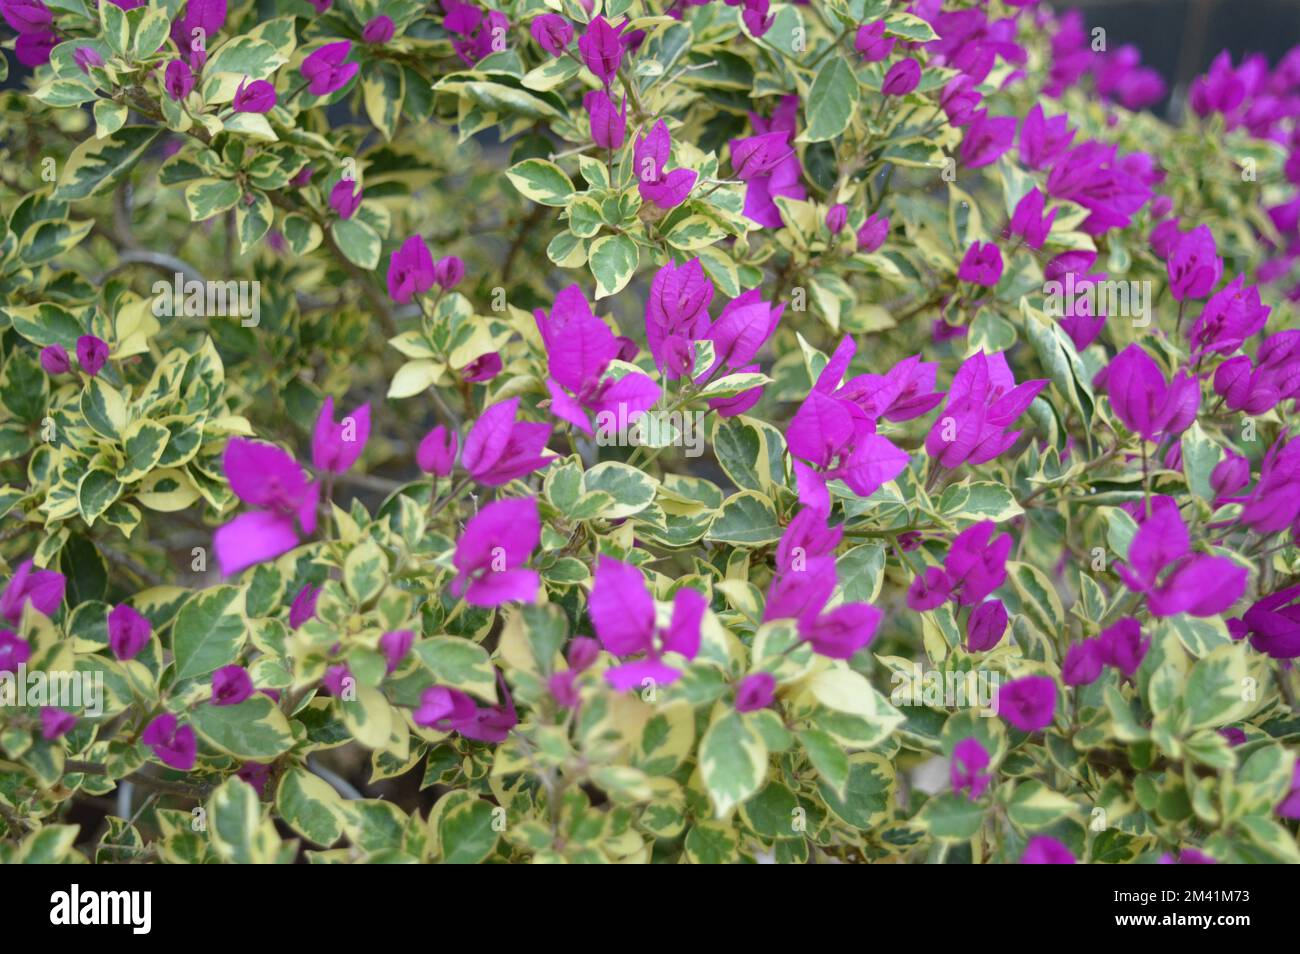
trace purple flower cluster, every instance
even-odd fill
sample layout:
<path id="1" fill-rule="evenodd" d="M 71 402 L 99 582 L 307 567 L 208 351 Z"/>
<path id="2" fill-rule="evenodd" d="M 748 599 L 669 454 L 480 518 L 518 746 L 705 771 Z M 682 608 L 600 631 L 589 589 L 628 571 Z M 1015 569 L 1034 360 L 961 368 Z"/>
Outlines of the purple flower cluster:
<path id="1" fill-rule="evenodd" d="M 794 619 L 801 639 L 809 643 L 815 652 L 833 659 L 848 659 L 871 641 L 883 618 L 881 610 L 867 603 L 843 603 L 831 609 L 825 609 L 837 585 L 835 551 L 842 537 L 842 528 L 827 526 L 827 511 L 806 505 L 791 521 L 781 539 L 776 556 L 776 572 L 768 592 L 764 620 Z"/>

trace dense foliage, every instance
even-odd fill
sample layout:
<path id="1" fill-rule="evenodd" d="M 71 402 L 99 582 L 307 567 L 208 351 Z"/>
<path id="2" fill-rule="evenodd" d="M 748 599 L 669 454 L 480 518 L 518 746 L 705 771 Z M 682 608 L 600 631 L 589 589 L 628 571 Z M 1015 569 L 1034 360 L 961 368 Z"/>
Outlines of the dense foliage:
<path id="1" fill-rule="evenodd" d="M 1167 122 L 1146 111 L 1166 90 L 1135 52 L 1032 0 L 672 0 L 433 0 L 0 0 L 20 71 L 2 95 L 0 213 L 0 859 L 128 861 L 1009 862 L 1300 861 L 1294 657 L 1300 654 L 1300 450 L 1290 419 L 1299 395 L 1300 58 L 1216 60 Z"/>

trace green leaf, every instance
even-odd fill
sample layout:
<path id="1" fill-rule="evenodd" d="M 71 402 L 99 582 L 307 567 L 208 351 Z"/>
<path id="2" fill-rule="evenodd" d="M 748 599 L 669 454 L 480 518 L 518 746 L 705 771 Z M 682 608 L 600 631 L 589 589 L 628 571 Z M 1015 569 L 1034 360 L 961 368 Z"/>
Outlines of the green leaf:
<path id="1" fill-rule="evenodd" d="M 1078 814 L 1079 808 L 1066 797 L 1054 791 L 1036 780 L 1027 780 L 1018 785 L 1008 807 L 1008 816 L 1015 825 L 1025 830 L 1036 831 L 1051 827 L 1063 819 Z"/>
<path id="2" fill-rule="evenodd" d="M 884 544 L 871 542 L 853 548 L 838 557 L 836 563 L 839 590 L 845 602 L 873 602 L 879 594 L 883 583 L 886 554 Z"/>
<path id="3" fill-rule="evenodd" d="M 251 112 L 238 112 L 222 121 L 222 126 L 226 131 L 243 135 L 253 139 L 269 142 L 276 142 L 278 138 L 265 115 Z"/>
<path id="4" fill-rule="evenodd" d="M 78 483 L 77 492 L 78 509 L 88 525 L 92 525 L 121 494 L 122 485 L 117 479 L 113 472 L 96 467 L 86 471 Z"/>
<path id="5" fill-rule="evenodd" d="M 942 514 L 957 522 L 959 529 L 964 529 L 968 525 L 986 520 L 1002 523 L 1024 513 L 1010 490 L 1005 485 L 988 482 L 975 482 L 967 484 L 951 485 L 945 489 L 939 504 Z"/>
<path id="6" fill-rule="evenodd" d="M 1224 775 L 1220 780 L 1225 817 L 1231 819 L 1250 814 L 1270 813 L 1291 787 L 1296 755 L 1279 745 L 1266 745 L 1250 754 L 1234 775 Z"/>
<path id="7" fill-rule="evenodd" d="M 29 265 L 35 265 L 46 262 L 64 254 L 79 244 L 88 234 L 94 223 L 88 220 L 84 222 L 58 221 L 43 222 L 36 226 L 25 236 L 19 254 L 21 261 Z"/>
<path id="8" fill-rule="evenodd" d="M 715 415 L 710 442 L 719 464 L 734 484 L 741 490 L 765 490 L 771 481 L 767 471 L 768 451 L 765 432 L 745 417 L 723 418 Z"/>
<path id="9" fill-rule="evenodd" d="M 25 838 L 13 856 L 8 860 L 12 863 L 48 865 L 65 863 L 76 858 L 74 847 L 81 826 L 75 825 L 45 825 Z"/>
<path id="10" fill-rule="evenodd" d="M 438 837 L 444 863 L 451 864 L 476 864 L 485 860 L 497 846 L 498 834 L 494 825 L 494 807 L 482 799 L 474 798 L 462 801 L 442 812 L 438 819 Z"/>
<path id="11" fill-rule="evenodd" d="M 562 231 L 555 236 L 547 246 L 547 257 L 555 265 L 565 268 L 580 268 L 587 260 L 587 243 L 583 240 L 569 231 Z"/>
<path id="12" fill-rule="evenodd" d="M 367 270 L 372 270 L 378 265 L 381 253 L 381 240 L 378 234 L 367 224 L 355 216 L 353 218 L 335 221 L 331 226 L 331 233 L 339 248 L 347 258 L 355 264 Z"/>
<path id="13" fill-rule="evenodd" d="M 1116 738 L 1122 741 L 1131 742 L 1143 741 L 1151 736 L 1149 730 L 1141 725 L 1134 713 L 1133 708 L 1117 687 L 1108 684 L 1104 690 L 1104 701 L 1111 718 L 1111 730 Z"/>
<path id="14" fill-rule="evenodd" d="M 963 795 L 953 792 L 947 792 L 930 798 L 926 803 L 919 817 L 931 836 L 943 841 L 967 841 L 977 833 L 983 821 L 983 807 L 977 802 L 971 802 Z"/>
<path id="15" fill-rule="evenodd" d="M 847 58 L 839 55 L 832 55 L 826 59 L 818 71 L 805 102 L 805 111 L 807 126 L 803 134 L 798 137 L 798 141 L 817 142 L 833 139 L 844 132 L 858 107 L 860 96 L 859 85 Z"/>
<path id="16" fill-rule="evenodd" d="M 551 120 L 562 119 L 563 115 L 553 103 L 561 101 L 553 94 L 535 94 L 527 90 L 502 83 L 479 81 L 463 83 L 460 90 L 466 101 L 491 113 L 502 115 L 516 114 L 532 120 Z M 446 88 L 448 77 L 438 83 L 439 88 Z"/>
<path id="17" fill-rule="evenodd" d="M 1183 471 L 1192 492 L 1204 500 L 1212 500 L 1215 495 L 1210 483 L 1210 477 L 1214 468 L 1223 456 L 1221 447 L 1207 435 L 1198 421 L 1193 421 L 1192 425 L 1181 435 L 1181 443 Z"/>
<path id="18" fill-rule="evenodd" d="M 695 738 L 694 710 L 687 704 L 675 704 L 664 709 L 651 716 L 642 729 L 639 746 L 634 758 L 635 766 L 652 775 L 668 775 L 690 755 Z"/>
<path id="19" fill-rule="evenodd" d="M 1246 817 L 1239 820 L 1240 827 L 1248 834 L 1251 840 L 1257 845 L 1276 863 L 1300 864 L 1300 850 L 1291 832 L 1283 825 L 1274 819 L 1256 815 Z"/>
<path id="20" fill-rule="evenodd" d="M 707 536 L 709 540 L 745 547 L 757 547 L 777 541 L 782 533 L 775 508 L 767 497 L 751 491 L 744 491 L 727 498 L 710 527 Z"/>
<path id="21" fill-rule="evenodd" d="M 293 744 L 293 736 L 286 718 L 275 703 L 266 695 L 257 693 L 241 703 L 221 706 L 208 703 L 198 705 L 190 711 L 190 721 L 196 731 L 206 742 L 224 753 L 242 760 L 271 761 L 290 749 Z"/>
<path id="22" fill-rule="evenodd" d="M 926 43 L 936 39 L 937 35 L 929 23 L 923 19 L 912 14 L 901 12 L 893 12 L 884 17 L 885 33 L 911 42 Z"/>
<path id="23" fill-rule="evenodd" d="M 344 833 L 356 848 L 364 852 L 399 851 L 404 837 L 411 829 L 410 820 L 402 810 L 390 802 L 378 799 L 353 800 L 342 803 L 347 817 Z"/>
<path id="24" fill-rule="evenodd" d="M 567 206 L 569 228 L 574 235 L 583 238 L 591 238 L 598 234 L 603 225 L 599 204 L 593 199 L 586 195 L 575 195 L 573 199 Z"/>
<path id="25" fill-rule="evenodd" d="M 660 483 L 655 478 L 641 470 L 622 463 L 609 461 L 597 465 L 583 475 L 584 493 L 603 492 L 609 494 L 613 502 L 604 508 L 600 516 L 606 519 L 622 519 L 636 514 L 645 509 L 654 499 Z"/>
<path id="26" fill-rule="evenodd" d="M 241 201 L 236 206 L 236 225 L 240 241 L 240 254 L 245 253 L 263 238 L 270 229 L 274 218 L 274 211 L 271 201 L 267 195 L 257 190 L 253 190 Z M 248 203 L 247 198 L 252 198 L 254 202 Z"/>
<path id="27" fill-rule="evenodd" d="M 72 535 L 59 554 L 60 569 L 67 579 L 66 599 L 69 606 L 78 606 L 83 603 L 101 600 L 104 596 L 108 583 L 108 571 L 104 560 L 94 544 L 84 536 Z M 107 645 L 107 634 L 105 629 L 103 643 Z"/>
<path id="28" fill-rule="evenodd" d="M 205 675 L 236 660 L 245 640 L 247 623 L 244 617 L 245 594 L 242 587 L 223 585 L 193 594 L 179 611 L 173 626 L 172 644 L 177 680 Z"/>
<path id="29" fill-rule="evenodd" d="M 787 786 L 777 782 L 769 782 L 762 790 L 742 805 L 741 814 L 746 824 L 763 838 L 779 838 L 800 837 L 800 829 L 796 827 L 800 815 L 798 802 L 794 794 Z"/>
<path id="30" fill-rule="evenodd" d="M 348 593 L 358 606 L 368 603 L 378 595 L 387 583 L 388 567 L 388 560 L 382 548 L 372 540 L 367 540 L 351 550 L 345 561 L 343 571 L 343 581 Z"/>
<path id="31" fill-rule="evenodd" d="M 1218 728 L 1241 720 L 1254 711 L 1258 703 L 1255 697 L 1254 684 L 1247 661 L 1247 648 L 1243 642 L 1217 647 L 1195 663 L 1190 672 L 1184 694 L 1191 729 L 1210 727 Z"/>
<path id="32" fill-rule="evenodd" d="M 845 796 L 849 772 L 848 755 L 837 741 L 827 733 L 819 729 L 809 728 L 797 733 L 799 741 L 822 781 L 841 798 Z"/>
<path id="33" fill-rule="evenodd" d="M 123 126 L 128 115 L 128 108 L 123 104 L 107 100 L 100 100 L 95 103 L 93 110 L 96 126 L 96 136 L 101 139 L 113 134 Z"/>
<path id="34" fill-rule="evenodd" d="M 243 78 L 269 80 L 274 72 L 287 61 L 287 57 L 269 41 L 248 36 L 237 36 L 220 45 L 210 53 L 203 71 L 205 79 L 205 96 L 212 78 L 221 73 L 228 73 Z"/>
<path id="35" fill-rule="evenodd" d="M 209 838 L 218 855 L 227 862 L 239 864 L 268 863 L 275 859 L 280 841 L 270 820 L 264 819 L 257 794 L 251 786 L 232 775 L 215 790 L 209 800 L 206 814 Z"/>
<path id="36" fill-rule="evenodd" d="M 86 81 L 79 79 L 53 79 L 38 87 L 32 94 L 33 98 L 51 107 L 62 108 L 77 106 L 97 100 L 97 94 Z"/>
<path id="37" fill-rule="evenodd" d="M 771 378 L 761 373 L 741 372 L 726 375 L 711 382 L 700 391 L 700 397 L 714 399 L 732 397 L 761 386 L 771 382 Z"/>
<path id="38" fill-rule="evenodd" d="M 714 806 L 716 817 L 723 818 L 729 815 L 735 807 L 750 798 L 761 786 L 766 772 L 767 748 L 761 737 L 749 729 L 740 714 L 730 707 L 719 707 L 712 723 L 701 741 L 699 752 L 699 761 L 704 783 Z"/>
<path id="39" fill-rule="evenodd" d="M 168 428 L 150 419 L 142 418 L 132 423 L 127 427 L 123 436 L 123 445 L 126 455 L 126 463 L 124 469 L 116 476 L 124 483 L 130 483 L 142 478 L 157 465 L 167 447 L 170 437 L 170 432 Z"/>
<path id="40" fill-rule="evenodd" d="M 352 685 L 353 698 L 347 698 L 348 692 L 338 704 L 345 725 L 357 742 L 371 749 L 378 749 L 387 745 L 392 734 L 395 714 L 384 695 L 378 690 L 368 685 Z"/>
<path id="41" fill-rule="evenodd" d="M 136 60 L 144 60 L 157 54 L 169 35 L 170 23 L 167 13 L 154 7 L 146 7 L 140 19 L 135 25 L 131 46 Z"/>
<path id="42" fill-rule="evenodd" d="M 34 354 L 23 348 L 14 348 L 0 375 L 0 403 L 19 420 L 32 424 L 41 420 L 46 413 L 46 403 L 49 391 L 49 380 L 40 366 Z"/>
<path id="43" fill-rule="evenodd" d="M 590 269 L 597 282 L 596 299 L 604 298 L 619 292 L 628 284 L 635 272 L 639 261 L 639 253 L 635 242 L 629 236 L 623 234 L 599 238 L 592 243 L 588 255 Z"/>
<path id="44" fill-rule="evenodd" d="M 868 753 L 857 753 L 850 756 L 849 776 L 845 795 L 841 797 L 824 779 L 818 781 L 818 789 L 831 811 L 844 822 L 861 830 L 869 830 L 888 818 L 894 801 L 895 776 L 893 766 L 884 757 Z"/>
<path id="45" fill-rule="evenodd" d="M 438 636 L 417 643 L 414 648 L 415 653 L 433 673 L 439 683 L 474 694 L 485 701 L 495 704 L 497 700 L 496 681 L 496 671 L 483 647 L 466 638 L 451 636 Z"/>
<path id="46" fill-rule="evenodd" d="M 309 253 L 319 246 L 323 238 L 323 233 L 320 226 L 307 217 L 296 212 L 285 216 L 282 225 L 282 232 L 290 249 L 295 255 L 302 256 Z"/>
<path id="47" fill-rule="evenodd" d="M 114 54 L 125 57 L 130 51 L 130 28 L 126 11 L 114 4 L 101 4 L 99 11 L 102 37 Z M 112 11 L 104 8 L 108 6 L 113 6 Z"/>
<path id="48" fill-rule="evenodd" d="M 760 40 L 776 48 L 788 57 L 795 60 L 801 59 L 806 51 L 805 43 L 808 34 L 798 6 L 788 3 L 774 4 L 771 9 L 774 18 L 770 27 Z"/>
<path id="49" fill-rule="evenodd" d="M 126 428 L 127 416 L 126 402 L 118 391 L 109 385 L 100 376 L 88 379 L 81 398 L 81 411 L 90 427 L 103 436 L 115 440 L 120 440 Z"/>
<path id="50" fill-rule="evenodd" d="M 1107 508 L 1106 515 L 1107 528 L 1106 532 L 1108 545 L 1118 558 L 1127 560 L 1130 545 L 1138 529 L 1135 520 L 1125 511 L 1119 508 Z"/>
<path id="51" fill-rule="evenodd" d="M 1231 644 L 1232 638 L 1222 617 L 1201 618 L 1193 617 L 1183 614 L 1177 614 L 1161 621 L 1160 626 L 1173 631 L 1185 649 L 1194 657 L 1199 659 L 1218 647 Z"/>
<path id="52" fill-rule="evenodd" d="M 362 71 L 361 83 L 365 108 L 368 116 L 385 140 L 391 140 L 399 123 L 405 96 L 404 74 L 398 65 L 382 61 L 375 61 Z"/>
<path id="53" fill-rule="evenodd" d="M 0 426 L 0 461 L 4 461 L 16 459 L 28 453 L 35 444 L 32 435 L 28 434 L 24 426 L 15 420 Z M 0 500 L 7 505 L 11 505 L 11 495 L 16 492 L 9 488 L 5 488 L 4 495 Z M 0 510 L 7 510 L 6 506 Z"/>
<path id="54" fill-rule="evenodd" d="M 263 19 L 253 28 L 247 32 L 247 36 L 270 43 L 286 62 L 293 53 L 296 47 L 297 18 L 291 15 L 268 19 Z"/>
<path id="55" fill-rule="evenodd" d="M 1090 440 L 1090 430 L 1095 402 L 1089 376 L 1071 340 L 1059 323 L 1048 319 L 1042 312 L 1031 307 L 1026 299 L 1021 298 L 1021 310 L 1024 317 L 1023 326 L 1032 345 L 1055 387 L 1078 413 Z"/>
<path id="56" fill-rule="evenodd" d="M 2 312 L 8 316 L 14 330 L 25 339 L 39 348 L 43 348 L 53 344 L 60 344 L 71 354 L 75 353 L 77 339 L 85 333 L 85 329 L 77 318 L 68 310 L 57 304 L 47 302 L 32 306 L 7 308 Z"/>
<path id="57" fill-rule="evenodd" d="M 129 538 L 139 525 L 143 517 L 139 508 L 130 503 L 124 502 L 119 499 L 105 511 L 101 518 L 103 522 L 117 529 L 124 537 Z"/>
<path id="58" fill-rule="evenodd" d="M 563 56 L 558 58 L 549 58 L 541 65 L 533 69 L 522 77 L 521 82 L 525 88 L 542 92 L 554 89 L 574 78 L 582 68 L 580 63 L 571 57 Z"/>
<path id="59" fill-rule="evenodd" d="M 191 221 L 200 222 L 233 208 L 240 199 L 241 193 L 238 184 L 232 180 L 206 178 L 192 181 L 185 187 L 184 196 Z"/>
<path id="60" fill-rule="evenodd" d="M 1015 325 L 988 309 L 981 309 L 972 322 L 969 335 L 970 347 L 980 347 L 988 354 L 1008 350 L 1014 346 L 1019 338 Z"/>
<path id="61" fill-rule="evenodd" d="M 1010 562 L 1007 566 L 1009 578 L 1021 599 L 1021 609 L 1031 622 L 1045 635 L 1062 632 L 1066 626 L 1064 612 L 1059 595 L 1050 580 L 1036 567 L 1030 564 Z"/>
<path id="62" fill-rule="evenodd" d="M 80 200 L 98 194 L 113 186 L 132 168 L 161 132 L 161 127 L 145 126 L 123 127 L 107 139 L 87 139 L 75 148 L 65 166 L 52 198 L 62 201 Z M 101 5 L 101 10 L 113 4 Z"/>
<path id="63" fill-rule="evenodd" d="M 405 362 L 394 376 L 390 384 L 387 397 L 399 399 L 413 396 L 426 390 L 438 381 L 445 372 L 445 365 L 437 361 L 421 359 Z"/>
<path id="64" fill-rule="evenodd" d="M 893 706 L 859 673 L 845 666 L 821 671 L 809 679 L 807 686 L 810 693 L 825 709 L 841 715 L 837 717 L 823 711 L 814 719 L 818 725 L 847 744 L 860 748 L 872 748 L 887 739 L 904 721 L 904 716 Z"/>
<path id="65" fill-rule="evenodd" d="M 518 192 L 524 197 L 543 205 L 558 207 L 565 206 L 574 189 L 571 182 L 566 174 L 554 163 L 536 158 L 523 160 L 509 168 L 506 173 L 508 179 Z"/>
<path id="66" fill-rule="evenodd" d="M 725 251 L 716 246 L 698 249 L 697 254 L 707 274 L 721 292 L 729 297 L 738 297 L 741 292 L 740 274 L 736 264 Z"/>
<path id="67" fill-rule="evenodd" d="M 725 230 L 712 219 L 704 215 L 695 214 L 678 221 L 664 236 L 664 240 L 674 247 L 684 251 L 692 251 L 721 242 L 727 236 Z"/>
<path id="68" fill-rule="evenodd" d="M 286 770 L 277 789 L 276 806 L 281 818 L 301 836 L 318 845 L 326 847 L 336 842 L 342 835 L 346 816 L 339 796 L 331 786 L 322 779 L 300 767 L 295 766 Z"/>
<path id="69" fill-rule="evenodd" d="M 697 822 L 688 832 L 684 841 L 684 847 L 687 857 L 692 863 L 716 865 L 734 862 L 737 858 L 738 842 L 736 833 L 730 826 L 710 821 Z"/>

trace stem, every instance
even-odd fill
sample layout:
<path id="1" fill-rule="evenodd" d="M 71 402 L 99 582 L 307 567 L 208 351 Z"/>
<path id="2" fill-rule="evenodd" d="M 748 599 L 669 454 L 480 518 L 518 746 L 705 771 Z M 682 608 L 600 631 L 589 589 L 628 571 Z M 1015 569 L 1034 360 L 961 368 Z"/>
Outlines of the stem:
<path id="1" fill-rule="evenodd" d="M 1145 439 L 1141 440 L 1142 462 L 1143 486 L 1145 513 L 1148 519 L 1151 515 L 1150 490 L 1149 484 L 1148 461 L 1146 443 Z"/>
<path id="2" fill-rule="evenodd" d="M 942 465 L 936 465 L 934 469 L 928 474 L 925 486 L 927 493 L 933 489 L 941 477 L 945 469 Z"/>
<path id="3" fill-rule="evenodd" d="M 308 81 L 304 78 L 293 88 L 286 93 L 284 100 L 285 104 L 291 101 L 307 86 Z"/>
<path id="4" fill-rule="evenodd" d="M 938 306 L 949 293 L 947 284 L 942 285 L 928 298 L 907 311 L 895 320 L 900 323 L 932 307 Z"/>
<path id="5" fill-rule="evenodd" d="M 632 105 L 635 118 L 641 123 L 645 122 L 649 117 L 643 108 L 639 98 L 639 93 L 636 87 L 630 80 L 624 67 L 620 67 L 617 74 Z"/>
<path id="6" fill-rule="evenodd" d="M 876 214 L 878 211 L 888 190 L 896 167 L 891 163 L 885 173 L 885 176 L 878 193 L 872 203 L 870 210 L 870 214 Z"/>
<path id="7" fill-rule="evenodd" d="M 1293 689 L 1290 682 L 1290 675 L 1288 671 L 1282 667 L 1280 663 L 1277 666 L 1276 678 L 1281 692 L 1288 705 L 1293 712 L 1300 712 Z"/>
<path id="8" fill-rule="evenodd" d="M 446 496 L 434 506 L 430 508 L 429 519 L 431 523 L 433 518 L 450 503 L 459 496 L 462 491 L 470 484 L 472 478 L 466 476 L 453 486 Z"/>
<path id="9" fill-rule="evenodd" d="M 556 153 L 552 153 L 549 157 L 552 161 L 563 158 L 575 155 L 580 155 L 597 146 L 592 142 Z"/>
<path id="10" fill-rule="evenodd" d="M 0 802 L 0 818 L 4 819 L 9 830 L 15 837 L 21 832 L 25 832 L 30 830 L 30 825 L 14 811 L 2 802 Z"/>
<path id="11" fill-rule="evenodd" d="M 905 550 L 895 540 L 893 544 L 893 549 L 898 556 L 901 563 L 913 572 L 914 576 L 919 577 L 923 577 L 925 573 L 925 566 L 919 568 L 909 559 Z"/>
<path id="12" fill-rule="evenodd" d="M 893 539 L 906 533 L 918 532 L 923 528 L 912 526 L 908 526 L 891 530 L 845 530 L 842 535 L 847 538 L 888 539 Z"/>
<path id="13" fill-rule="evenodd" d="M 211 786 L 204 784 L 196 785 L 156 778 L 141 772 L 127 774 L 123 779 L 155 789 L 161 792 L 189 797 L 201 801 L 210 793 Z M 109 771 L 104 764 L 73 760 L 66 760 L 64 768 L 64 774 L 76 773 L 88 775 L 107 776 Z"/>
<path id="14" fill-rule="evenodd" d="M 509 285 L 515 261 L 525 242 L 530 235 L 543 220 L 546 207 L 538 205 L 523 221 L 508 250 L 502 266 L 502 286 Z M 609 153 L 608 170 L 611 186 L 613 185 L 612 164 L 612 149 Z"/>
<path id="15" fill-rule="evenodd" d="M 816 57 L 806 68 L 811 70 L 817 67 L 828 54 L 838 48 L 839 44 L 848 36 L 849 31 L 847 29 L 840 32 L 833 40 L 829 46 L 816 56 Z"/>
<path id="16" fill-rule="evenodd" d="M 712 187 L 697 197 L 700 199 L 708 198 L 724 185 L 734 185 L 743 184 L 743 180 L 735 180 L 721 179 L 715 181 Z M 789 155 L 794 155 L 792 151 Z"/>
<path id="17" fill-rule="evenodd" d="M 1273 547 L 1253 555 L 1258 558 L 1269 557 L 1286 549 L 1290 548 L 1294 545 L 1288 540 Z"/>

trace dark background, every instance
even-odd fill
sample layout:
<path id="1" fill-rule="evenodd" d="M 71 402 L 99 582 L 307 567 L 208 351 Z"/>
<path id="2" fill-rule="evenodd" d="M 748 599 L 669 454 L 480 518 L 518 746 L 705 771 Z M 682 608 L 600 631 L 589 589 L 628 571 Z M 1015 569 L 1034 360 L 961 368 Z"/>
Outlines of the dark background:
<path id="1" fill-rule="evenodd" d="M 1246 53 L 1263 52 L 1273 65 L 1293 46 L 1300 44 L 1300 0 L 1076 0 L 1053 5 L 1059 10 L 1075 7 L 1082 11 L 1089 27 L 1105 27 L 1109 50 L 1131 42 L 1141 51 L 1143 63 L 1155 67 L 1170 85 L 1170 97 L 1156 109 L 1162 110 L 1181 100 L 1190 81 L 1205 70 L 1218 52 L 1227 48 L 1237 65 Z"/>
<path id="2" fill-rule="evenodd" d="M 1143 62 L 1155 67 L 1170 84 L 1171 100 L 1177 103 L 1190 80 L 1203 71 L 1222 48 L 1230 50 L 1236 64 L 1246 52 L 1264 52 L 1273 64 L 1292 46 L 1300 43 L 1300 0 L 1065 0 L 1051 5 L 1059 11 L 1075 7 L 1083 11 L 1089 27 L 1101 26 L 1107 30 L 1108 48 L 1113 49 L 1130 42 L 1141 50 Z M 7 51 L 11 73 L 0 89 L 21 86 L 28 71 L 14 60 L 12 50 Z M 12 33 L 5 24 L 3 34 L 11 45 Z"/>

